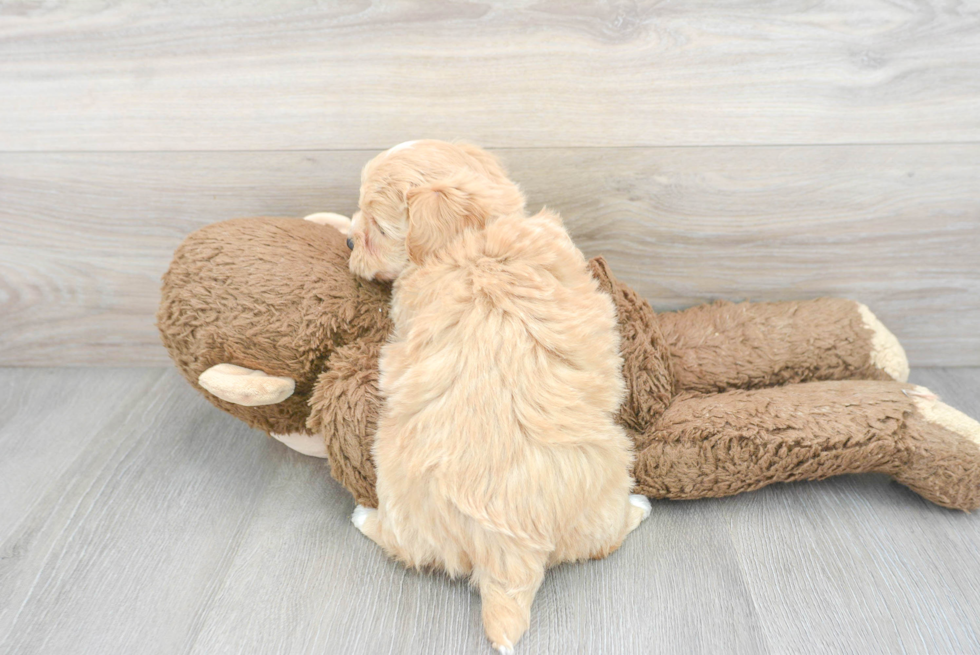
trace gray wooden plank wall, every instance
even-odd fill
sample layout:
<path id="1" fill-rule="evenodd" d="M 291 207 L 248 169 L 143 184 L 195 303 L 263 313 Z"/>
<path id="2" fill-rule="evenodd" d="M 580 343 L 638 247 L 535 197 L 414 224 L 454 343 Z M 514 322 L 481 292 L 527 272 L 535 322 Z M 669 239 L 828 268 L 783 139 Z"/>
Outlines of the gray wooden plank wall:
<path id="1" fill-rule="evenodd" d="M 546 204 L 561 211 L 585 252 L 606 255 L 615 270 L 663 310 L 718 298 L 766 300 L 842 295 L 866 302 L 903 341 L 914 365 L 980 365 L 980 53 L 980 11 L 973 3 L 907 2 L 642 2 L 255 2 L 217 6 L 177 1 L 100 3 L 71 1 L 0 3 L 0 365 L 155 365 L 167 362 L 152 325 L 160 277 L 182 236 L 205 223 L 243 215 L 300 215 L 319 210 L 353 211 L 360 166 L 377 151 L 412 137 L 466 138 L 497 150 L 526 189 L 532 209 Z"/>
<path id="2" fill-rule="evenodd" d="M 19 151 L 380 149 L 423 133 L 434 138 L 468 137 L 492 147 L 642 146 L 896 143 L 942 143 L 980 140 L 979 16 L 972 2 L 799 1 L 690 3 L 682 1 L 588 2 L 519 0 L 514 2 L 410 2 L 346 0 L 331 3 L 262 1 L 209 6 L 193 1 L 94 3 L 76 0 L 58 3 L 24 2 L 6 4 L 0 29 L 0 69 L 4 86 L 0 115 L 7 126 L 0 148 Z"/>

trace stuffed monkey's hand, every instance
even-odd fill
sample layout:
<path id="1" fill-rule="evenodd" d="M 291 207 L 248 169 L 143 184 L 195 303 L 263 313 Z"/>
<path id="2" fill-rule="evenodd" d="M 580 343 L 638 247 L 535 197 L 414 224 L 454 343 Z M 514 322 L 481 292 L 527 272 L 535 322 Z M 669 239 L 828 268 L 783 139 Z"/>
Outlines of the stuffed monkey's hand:
<path id="1" fill-rule="evenodd" d="M 345 216 L 339 214 L 328 212 L 321 212 L 305 216 L 303 220 L 309 221 L 321 225 L 326 225 L 334 227 L 345 236 L 349 234 L 352 220 Z"/>
<path id="2" fill-rule="evenodd" d="M 292 395 L 295 389 L 295 382 L 291 378 L 271 376 L 262 371 L 247 368 L 227 363 L 222 363 L 211 367 L 199 375 L 198 382 L 201 387 L 221 399 L 240 405 L 252 407 L 279 403 Z"/>

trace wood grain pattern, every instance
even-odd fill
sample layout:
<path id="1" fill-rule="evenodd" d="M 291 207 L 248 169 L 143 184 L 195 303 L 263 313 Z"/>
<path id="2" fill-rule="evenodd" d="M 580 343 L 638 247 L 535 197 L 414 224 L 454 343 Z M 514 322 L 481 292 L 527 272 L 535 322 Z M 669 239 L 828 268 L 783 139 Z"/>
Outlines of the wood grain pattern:
<path id="1" fill-rule="evenodd" d="M 0 508 L 0 652 L 27 655 L 46 653 L 237 654 L 490 652 L 480 626 L 479 599 L 463 582 L 408 571 L 393 563 L 349 524 L 352 498 L 329 478 L 325 461 L 302 457 L 212 408 L 171 369 L 0 369 L 0 444 L 10 456 L 0 459 L 0 479 L 32 490 Z M 519 653 L 877 653 L 968 653 L 980 650 L 980 563 L 976 558 L 980 517 L 936 507 L 881 475 L 867 475 L 777 486 L 727 499 L 654 503 L 654 513 L 610 559 L 552 569 L 534 602 L 532 626 L 518 648 Z M 913 370 L 913 379 L 973 416 L 980 415 L 980 369 Z"/>
<path id="2" fill-rule="evenodd" d="M 574 237 L 587 255 L 606 255 L 616 273 L 662 309 L 673 309 L 715 299 L 785 300 L 829 295 L 851 297 L 867 303 L 903 342 L 914 365 L 980 365 L 980 145 L 728 148 L 654 148 L 517 149 L 499 151 L 528 195 L 530 209 L 546 204 L 561 211 Z M 11 365 L 166 364 L 153 324 L 161 276 L 179 242 L 194 229 L 215 221 L 246 215 L 300 215 L 324 209 L 350 213 L 355 209 L 359 168 L 373 153 L 331 151 L 295 153 L 0 153 L 0 335 L 0 363 Z"/>
<path id="3" fill-rule="evenodd" d="M 99 403 L 73 408 L 60 419 L 68 426 L 107 417 L 107 427 L 91 434 L 83 428 L 78 437 L 89 443 L 66 471 L 51 470 L 46 463 L 65 445 L 38 437 L 39 424 L 22 429 L 2 428 L 3 441 L 37 441 L 31 457 L 17 456 L 9 462 L 48 484 L 33 506 L 3 537 L 3 573 L 0 577 L 0 653 L 172 653 L 185 651 L 201 608 L 211 597 L 276 464 L 263 456 L 261 439 L 253 437 L 256 448 L 235 449 L 235 442 L 247 428 L 228 429 L 192 409 L 196 400 L 170 371 L 143 371 L 142 393 L 110 395 L 125 374 L 109 369 L 69 374 L 59 370 L 65 381 L 53 398 L 28 386 L 25 413 L 40 416 L 65 399 L 75 400 L 99 389 L 112 403 L 109 409 Z M 29 371 L 3 371 L 15 385 L 30 384 Z M 232 467 L 213 466 L 215 458 Z"/>
<path id="4" fill-rule="evenodd" d="M 980 13 L 972 3 L 867 1 L 861 2 L 783 0 L 761 4 L 749 0 L 709 4 L 650 0 L 592 3 L 558 0 L 506 2 L 317 2 L 301 0 L 220 4 L 151 1 L 94 3 L 78 1 L 3 3 L 0 13 L 0 150 L 286 150 L 383 148 L 413 137 L 468 138 L 492 147 L 980 142 Z"/>
<path id="5" fill-rule="evenodd" d="M 127 406 L 139 401 L 164 373 L 159 369 L 107 369 L 104 375 L 94 375 L 81 369 L 37 369 L 0 369 L 0 448 L 4 454 L 0 462 L 0 540 L 8 540 L 26 516 L 41 509 L 50 489 L 85 453 L 92 443 L 119 429 L 119 405 Z"/>

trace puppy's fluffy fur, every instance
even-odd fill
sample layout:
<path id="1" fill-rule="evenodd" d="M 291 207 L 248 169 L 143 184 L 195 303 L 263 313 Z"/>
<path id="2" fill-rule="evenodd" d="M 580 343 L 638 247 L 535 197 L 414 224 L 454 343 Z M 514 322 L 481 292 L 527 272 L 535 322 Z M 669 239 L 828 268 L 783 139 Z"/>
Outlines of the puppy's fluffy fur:
<path id="1" fill-rule="evenodd" d="M 472 146 L 422 140 L 386 152 L 364 167 L 360 215 L 353 224 L 351 270 L 360 276 L 395 280 L 392 299 L 393 335 L 382 354 L 380 387 L 387 400 L 374 443 L 379 510 L 357 509 L 354 523 L 391 555 L 410 566 L 443 568 L 451 575 L 470 575 L 482 594 L 484 629 L 496 649 L 508 652 L 528 627 L 530 605 L 548 566 L 564 561 L 602 557 L 613 551 L 650 510 L 644 499 L 630 496 L 631 442 L 613 419 L 624 395 L 614 307 L 609 297 L 600 292 L 557 215 L 546 211 L 526 218 L 523 197 L 490 154 Z"/>

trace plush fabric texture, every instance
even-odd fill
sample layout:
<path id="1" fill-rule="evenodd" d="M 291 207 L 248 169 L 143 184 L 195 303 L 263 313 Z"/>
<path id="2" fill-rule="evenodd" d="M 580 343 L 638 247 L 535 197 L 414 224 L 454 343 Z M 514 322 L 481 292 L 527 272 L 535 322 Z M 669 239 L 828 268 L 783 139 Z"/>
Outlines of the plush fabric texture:
<path id="1" fill-rule="evenodd" d="M 924 420 L 907 392 L 915 389 L 914 385 L 879 381 L 826 381 L 751 390 L 732 390 L 717 394 L 683 392 L 636 443 L 639 453 L 635 472 L 640 492 L 654 497 L 689 498 L 730 495 L 763 487 L 773 482 L 820 479 L 845 473 L 880 472 L 889 474 L 933 502 L 951 507 L 972 508 L 980 503 L 980 449 L 972 442 Z"/>
<path id="2" fill-rule="evenodd" d="M 853 301 L 833 298 L 821 298 L 803 302 L 732 303 L 721 300 L 709 305 L 696 306 L 682 312 L 659 314 L 658 319 L 673 361 L 678 391 L 717 392 L 733 388 L 756 388 L 818 380 L 839 380 L 854 379 L 891 380 L 890 376 L 874 366 L 870 357 L 872 337 Z M 736 368 L 731 362 L 740 362 Z"/>
<path id="3" fill-rule="evenodd" d="M 371 448 L 383 401 L 378 388 L 379 372 L 377 365 L 384 339 L 369 342 L 362 340 L 339 349 L 329 361 L 325 371 L 319 376 L 310 404 L 310 413 L 306 424 L 311 432 L 324 435 L 332 475 L 352 493 L 359 504 L 373 507 L 377 507 L 376 476 Z"/>
<path id="4" fill-rule="evenodd" d="M 627 395 L 620 410 L 619 421 L 628 431 L 640 432 L 647 428 L 669 405 L 674 395 L 675 379 L 667 342 L 661 331 L 656 315 L 648 303 L 629 287 L 615 279 L 606 262 L 601 256 L 589 261 L 590 269 L 600 288 L 612 297 L 617 313 L 621 338 L 620 348 L 623 359 L 623 373 L 627 388 Z"/>
<path id="5" fill-rule="evenodd" d="M 617 419 L 637 445 L 634 474 L 639 492 L 654 497 L 684 499 L 730 495 L 781 481 L 816 479 L 846 473 L 883 471 L 936 504 L 966 510 L 980 507 L 980 445 L 969 436 L 980 429 L 973 419 L 962 434 L 927 418 L 912 400 L 915 388 L 894 379 L 875 366 L 877 335 L 867 326 L 857 303 L 835 298 L 783 303 L 718 303 L 656 315 L 646 301 L 614 277 L 604 259 L 590 261 L 592 275 L 613 300 L 617 310 L 627 394 Z M 383 400 L 377 390 L 377 356 L 392 326 L 388 318 L 389 286 L 357 280 L 348 272 L 346 239 L 332 228 L 294 219 L 256 218 L 220 222 L 192 233 L 178 249 L 164 280 L 158 325 L 165 346 L 183 375 L 215 405 L 267 433 L 311 432 L 323 435 L 333 476 L 350 490 L 360 505 L 377 506 L 371 444 Z M 224 362 L 295 379 L 295 394 L 279 404 L 245 408 L 215 398 L 196 383 L 201 371 Z"/>
<path id="6" fill-rule="evenodd" d="M 286 433 L 304 432 L 314 385 L 328 358 L 340 347 L 365 339 L 380 344 L 390 329 L 386 308 L 391 289 L 386 285 L 354 280 L 347 270 L 347 249 L 344 237 L 334 229 L 292 218 L 232 219 L 204 227 L 188 236 L 178 249 L 164 278 L 157 322 L 163 342 L 184 377 L 218 407 L 266 432 Z M 271 375 L 293 377 L 297 389 L 291 397 L 276 405 L 246 407 L 226 402 L 202 390 L 197 381 L 202 371 L 223 362 L 263 371 Z"/>

